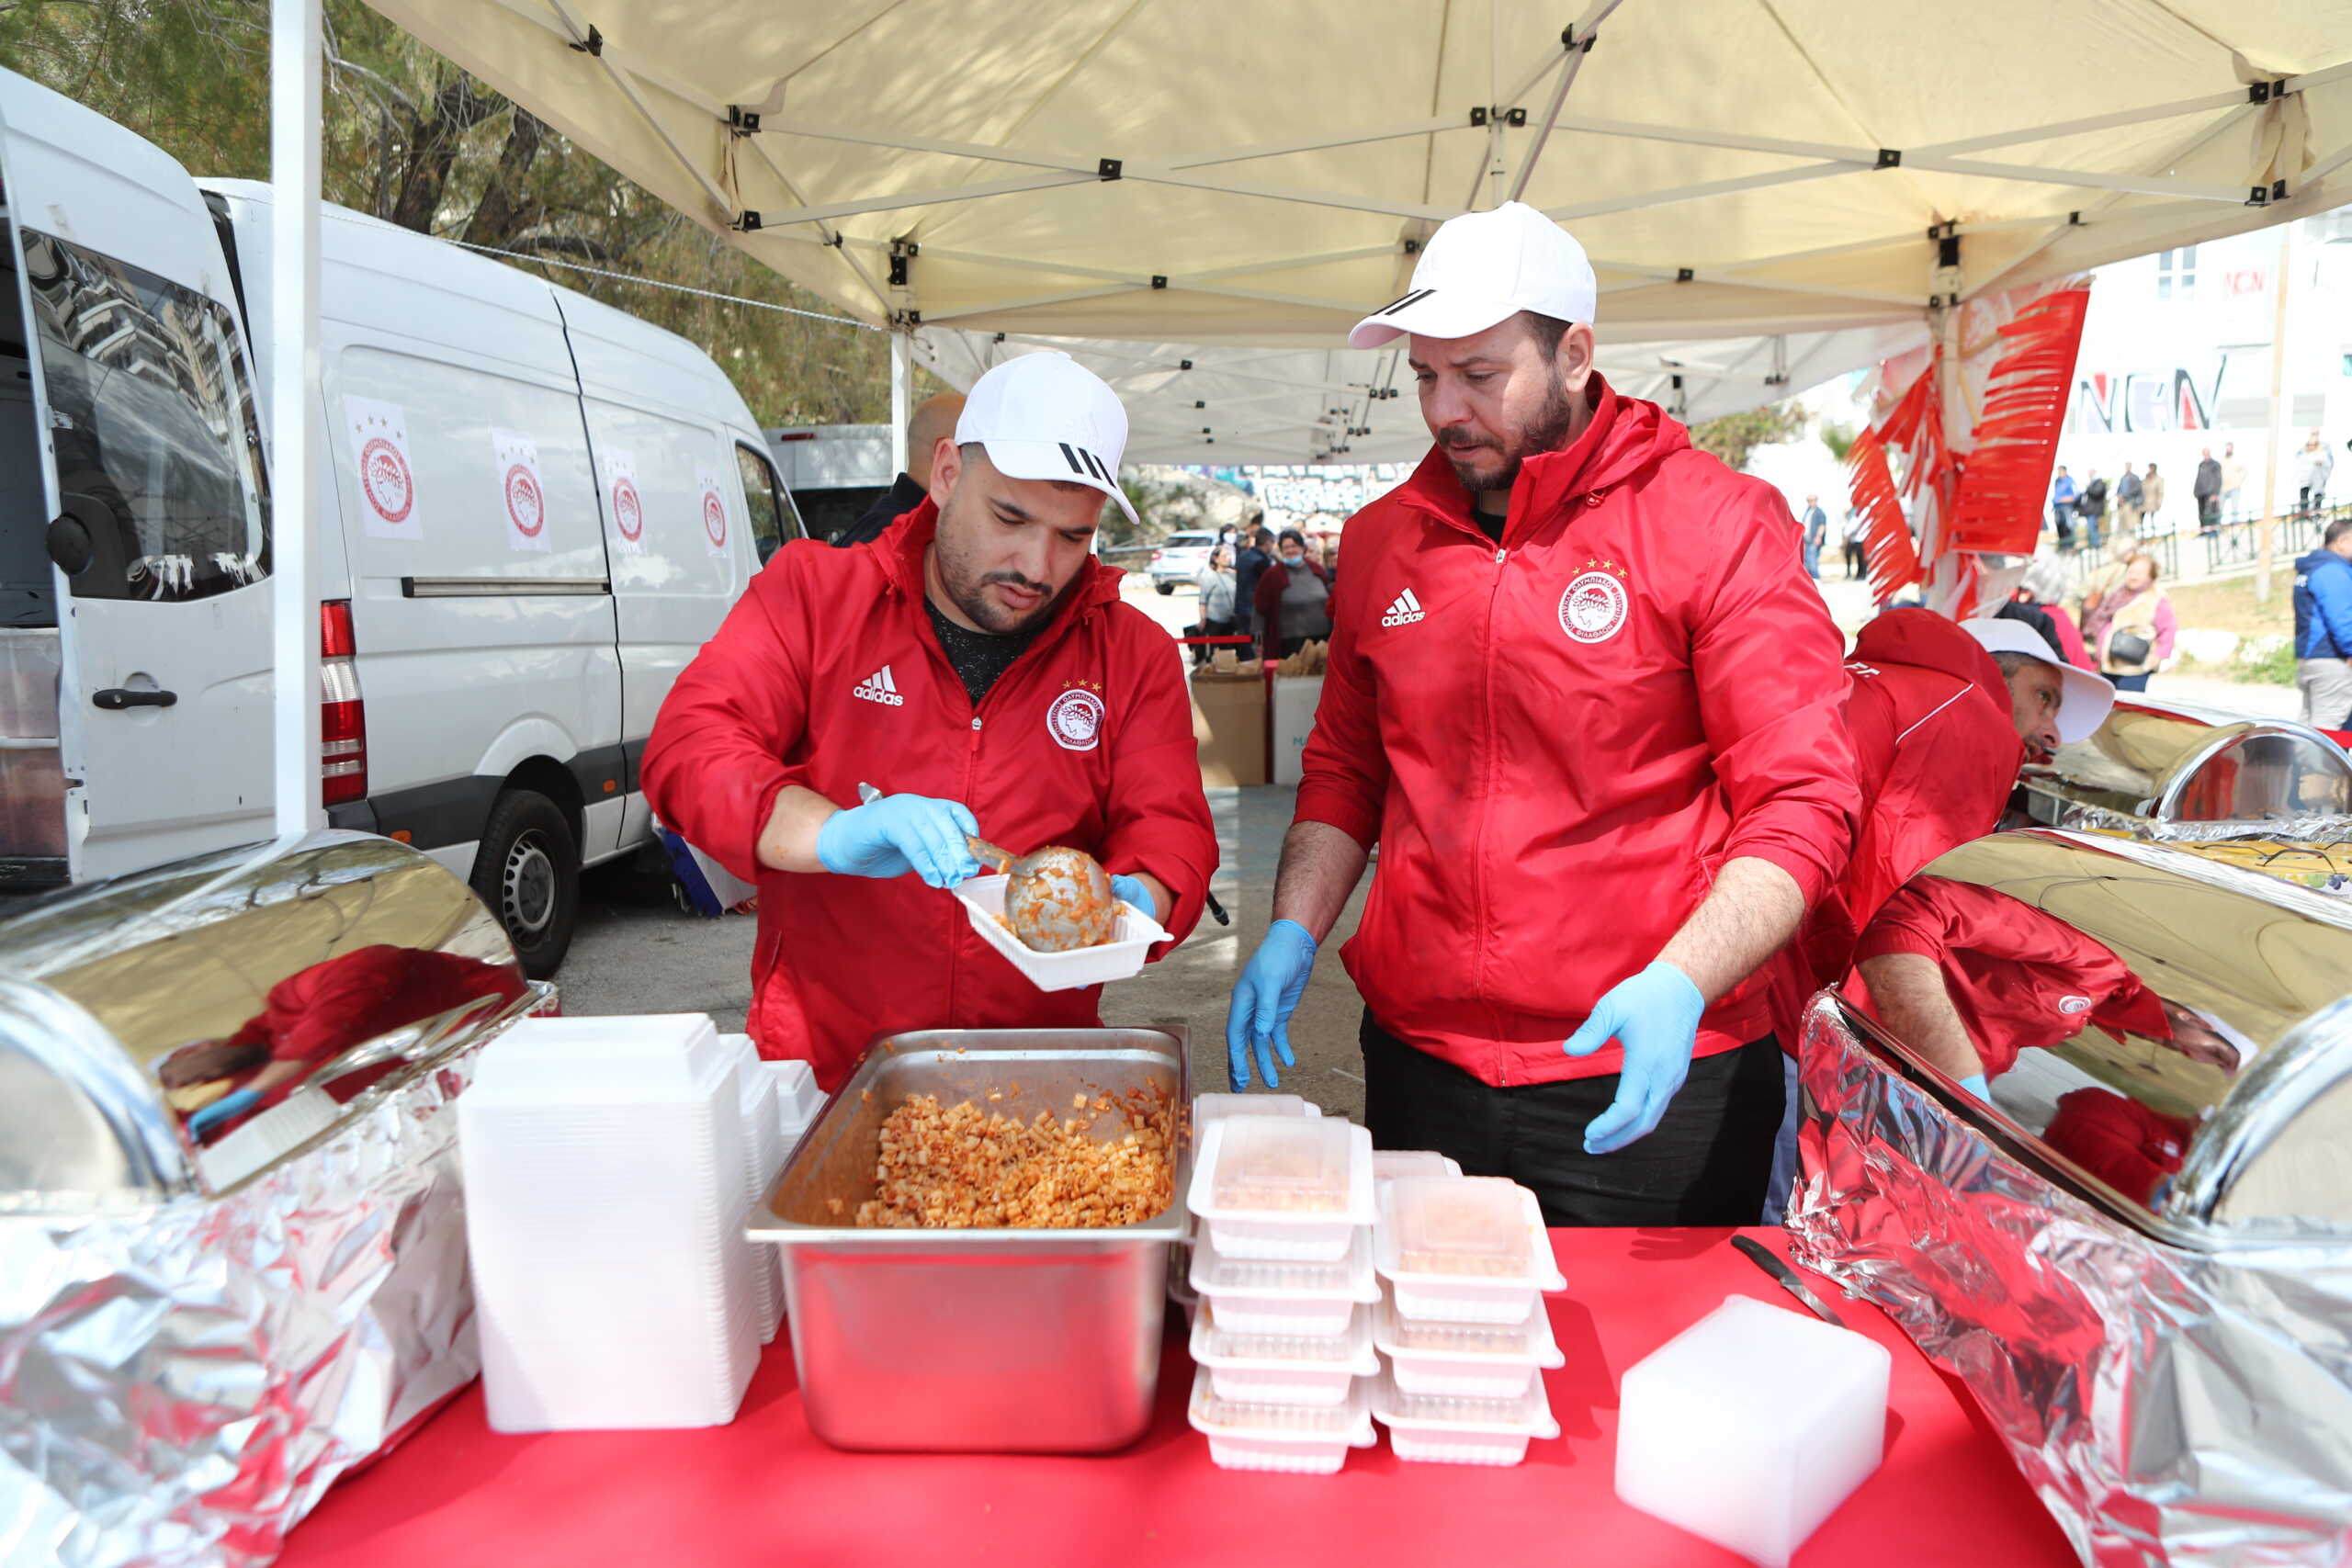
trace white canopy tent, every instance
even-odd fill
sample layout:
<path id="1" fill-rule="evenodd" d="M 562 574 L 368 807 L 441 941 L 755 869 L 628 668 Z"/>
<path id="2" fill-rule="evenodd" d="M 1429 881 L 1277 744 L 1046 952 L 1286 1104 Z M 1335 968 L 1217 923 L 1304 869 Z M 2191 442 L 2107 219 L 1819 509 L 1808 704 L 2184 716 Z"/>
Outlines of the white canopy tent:
<path id="1" fill-rule="evenodd" d="M 1110 340 L 1105 357 L 1234 372 L 1220 406 L 1180 373 L 1126 382 L 1151 457 L 1225 461 L 1235 447 L 1288 461 L 1395 453 L 1418 442 L 1410 402 L 1277 399 L 1271 374 L 1345 392 L 1394 383 L 1375 355 L 1266 361 L 1268 348 L 1337 349 L 1355 318 L 1403 292 L 1419 239 L 1452 213 L 1520 195 L 1571 228 L 1600 267 L 1601 343 L 1665 401 L 1673 389 L 1658 344 L 1701 341 L 1684 387 L 1692 417 L 1747 405 L 1877 357 L 1891 326 L 1923 334 L 1936 304 L 2352 200 L 2352 5 L 2344 0 L 1995 0 L 1959 10 L 1906 0 L 1389 0 L 1276 8 L 1233 0 L 777 0 L 757 5 L 656 0 L 375 0 L 379 9 L 673 204 L 862 319 L 917 334 L 912 352 L 945 372 L 1041 338 Z M 979 346 L 940 339 L 938 328 L 987 334 Z"/>
<path id="2" fill-rule="evenodd" d="M 2352 201 L 2352 0 L 1987 0 L 1963 8 L 1909 0 L 1363 0 L 1317 6 L 1202 0 L 373 0 L 382 12 L 670 203 L 864 320 L 907 335 L 946 327 L 985 344 L 910 343 L 893 360 L 955 361 L 1044 336 L 1144 346 L 1129 393 L 1146 457 L 1208 458 L 1182 443 L 1209 350 L 1234 401 L 1270 364 L 1241 353 L 1301 349 L 1299 399 L 1232 417 L 1255 451 L 1377 457 L 1371 434 L 1330 440 L 1329 389 L 1390 385 L 1375 356 L 1328 358 L 1355 318 L 1403 292 L 1421 238 L 1453 212 L 1520 196 L 1572 229 L 1598 264 L 1603 345 L 1688 344 L 1695 369 L 1724 385 L 1809 355 L 1821 375 L 1877 356 L 1849 337 L 1850 358 L 1809 334 L 1937 331 L 1953 301 Z M 284 191 L 316 193 L 316 0 L 276 0 L 277 164 Z M 1411 399 L 1339 423 L 1411 448 Z M 283 289 L 277 342 L 307 362 L 309 290 Z M 308 592 L 300 521 L 281 542 L 283 602 Z M 284 200 L 283 277 L 302 251 L 306 202 Z M 311 434 L 297 423 L 277 451 L 298 477 Z M 281 778 L 298 778 L 313 750 L 289 744 Z M 287 681 L 280 698 L 316 712 L 302 681 Z"/>

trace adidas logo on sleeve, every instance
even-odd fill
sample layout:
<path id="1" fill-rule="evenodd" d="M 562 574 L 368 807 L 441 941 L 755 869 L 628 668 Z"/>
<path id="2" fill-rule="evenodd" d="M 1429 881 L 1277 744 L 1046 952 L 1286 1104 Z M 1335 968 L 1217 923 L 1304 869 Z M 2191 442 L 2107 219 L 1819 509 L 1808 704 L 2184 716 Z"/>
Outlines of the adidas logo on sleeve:
<path id="1" fill-rule="evenodd" d="M 897 692 L 891 666 L 886 666 L 853 689 L 854 697 L 896 707 L 904 705 L 904 697 Z"/>
<path id="2" fill-rule="evenodd" d="M 1425 619 L 1425 613 L 1409 586 L 1399 593 L 1385 612 L 1380 624 L 1384 627 L 1398 627 L 1418 623 Z"/>

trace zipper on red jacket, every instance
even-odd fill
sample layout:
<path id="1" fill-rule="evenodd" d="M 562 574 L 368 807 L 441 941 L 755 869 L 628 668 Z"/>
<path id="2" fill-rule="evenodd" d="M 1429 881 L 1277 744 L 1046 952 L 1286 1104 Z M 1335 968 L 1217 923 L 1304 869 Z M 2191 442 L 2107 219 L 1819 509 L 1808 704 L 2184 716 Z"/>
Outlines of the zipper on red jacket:
<path id="1" fill-rule="evenodd" d="M 1489 1012 L 1496 1061 L 1496 1083 L 1507 1087 L 1512 1082 L 1510 1053 L 1501 1044 L 1503 1032 L 1500 1016 L 1491 998 L 1487 976 L 1489 909 L 1486 847 L 1498 773 L 1494 694 L 1496 621 L 1500 584 L 1508 561 L 1508 547 L 1498 540 L 1484 631 L 1485 638 L 1482 660 L 1482 743 L 1485 752 L 1485 777 L 1477 806 L 1476 830 L 1474 841 L 1474 891 L 1476 906 L 1474 958 L 1474 993 Z M 1508 520 L 1500 533 L 1508 536 Z"/>

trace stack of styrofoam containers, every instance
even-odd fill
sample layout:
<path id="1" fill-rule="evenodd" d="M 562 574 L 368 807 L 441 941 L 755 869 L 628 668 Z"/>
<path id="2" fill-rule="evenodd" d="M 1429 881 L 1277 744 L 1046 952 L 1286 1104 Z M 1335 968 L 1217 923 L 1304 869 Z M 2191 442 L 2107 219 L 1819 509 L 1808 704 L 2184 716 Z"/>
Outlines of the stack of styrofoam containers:
<path id="1" fill-rule="evenodd" d="M 747 1213 L 758 1212 L 782 1164 L 786 1151 L 775 1076 L 765 1073 L 751 1037 L 741 1034 L 723 1034 L 718 1037 L 735 1059 L 743 1127 L 745 1205 Z M 753 1244 L 753 1284 L 762 1344 L 772 1342 L 781 1325 L 784 1296 L 780 1256 L 774 1244 Z"/>
<path id="2" fill-rule="evenodd" d="M 1433 1173 L 1397 1176 L 1379 1185 L 1374 1254 L 1385 1291 L 1373 1337 L 1388 1365 L 1373 1394 L 1373 1406 L 1399 1460 L 1494 1465 L 1519 1464 L 1532 1438 L 1557 1437 L 1540 1371 L 1563 1364 L 1541 1297 L 1563 1288 L 1534 1194 L 1506 1179 Z"/>
<path id="3" fill-rule="evenodd" d="M 1189 1281 L 1201 1298 L 1190 1348 L 1198 1365 L 1190 1410 L 1192 1424 L 1208 1437 L 1213 1462 L 1227 1468 L 1331 1474 L 1342 1466 L 1349 1448 L 1371 1446 L 1370 1384 L 1378 1369 L 1367 1314 L 1380 1295 L 1371 1255 L 1374 1179 L 1370 1134 L 1361 1127 L 1317 1114 L 1225 1114 L 1199 1132 L 1188 1205 L 1198 1226 Z"/>
<path id="4" fill-rule="evenodd" d="M 1193 1098 L 1190 1119 L 1191 1134 L 1197 1146 L 1206 1127 L 1234 1114 L 1321 1116 L 1320 1108 L 1298 1095 L 1274 1094 L 1205 1093 Z M 1183 1237 L 1170 1249 L 1169 1292 L 1171 1300 L 1187 1310 L 1188 1317 L 1195 1315 L 1199 1298 L 1190 1286 L 1190 1273 L 1199 1220 L 1187 1210 Z"/>
<path id="5" fill-rule="evenodd" d="M 810 1127 L 829 1099 L 818 1085 L 808 1062 L 796 1061 L 761 1061 L 759 1069 L 774 1080 L 776 1091 L 778 1113 L 784 1152 L 786 1156 Z"/>
<path id="6" fill-rule="evenodd" d="M 488 1422 L 497 1431 L 707 1427 L 731 1420 L 758 1359 L 760 1318 L 753 1251 L 744 1237 L 747 1156 L 739 1063 L 704 1016 L 523 1019 L 484 1050 L 473 1081 L 458 1101 L 470 1266 L 481 1346 Z"/>

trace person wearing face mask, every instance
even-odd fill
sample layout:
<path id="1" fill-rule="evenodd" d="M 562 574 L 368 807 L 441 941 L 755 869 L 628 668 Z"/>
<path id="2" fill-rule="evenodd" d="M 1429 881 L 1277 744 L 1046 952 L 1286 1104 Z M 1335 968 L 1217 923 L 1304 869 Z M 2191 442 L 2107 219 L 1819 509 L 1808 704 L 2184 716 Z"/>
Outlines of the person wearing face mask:
<path id="1" fill-rule="evenodd" d="M 1437 1149 L 1474 1174 L 1509 1176 L 1533 1190 L 1550 1224 L 1751 1224 L 1762 1203 L 1783 1096 L 1759 971 L 1845 863 L 1859 807 L 1852 750 L 1840 722 L 1843 641 L 1802 563 L 1799 530 L 1779 491 L 1698 450 L 1665 410 L 1611 389 L 1594 366 L 1595 275 L 1580 245 L 1532 207 L 1512 202 L 1449 220 L 1424 246 L 1408 293 L 1360 323 L 1350 341 L 1362 349 L 1404 335 L 1433 447 L 1411 479 L 1350 519 L 1329 661 L 1265 937 L 1235 987 L 1227 1030 L 1236 1088 L 1256 1068 L 1271 1082 L 1314 959 L 1378 846 L 1369 904 L 1342 957 L 1363 999 L 1365 1119 L 1379 1147 Z"/>
<path id="2" fill-rule="evenodd" d="M 1261 574 L 1254 591 L 1254 605 L 1267 658 L 1288 658 L 1309 642 L 1328 640 L 1331 632 L 1329 611 L 1331 576 L 1320 560 L 1311 554 L 1301 531 L 1284 528 L 1279 536 L 1277 557 Z"/>
<path id="3" fill-rule="evenodd" d="M 646 793 L 662 819 L 762 891 L 749 1029 L 763 1056 L 810 1060 L 821 1087 L 835 1089 L 874 1037 L 911 1028 L 1081 1027 L 1096 1025 L 1100 987 L 1043 993 L 973 931 L 962 904 L 940 891 L 979 872 L 966 839 L 976 831 L 1018 853 L 1057 843 L 1086 851 L 1113 874 L 1114 890 L 1182 939 L 1197 919 L 1219 852 L 1198 773 L 1188 690 L 1164 631 L 1120 596 L 1123 574 L 1089 553 L 1105 498 L 1133 513 L 1116 481 L 1127 418 L 1111 389 L 1064 354 L 1038 352 L 999 364 L 973 385 L 956 428 L 932 453 L 930 495 L 876 540 L 846 550 L 799 541 L 781 547 L 674 685 L 658 716 L 643 762 Z M 859 805 L 864 783 L 883 794 Z"/>

